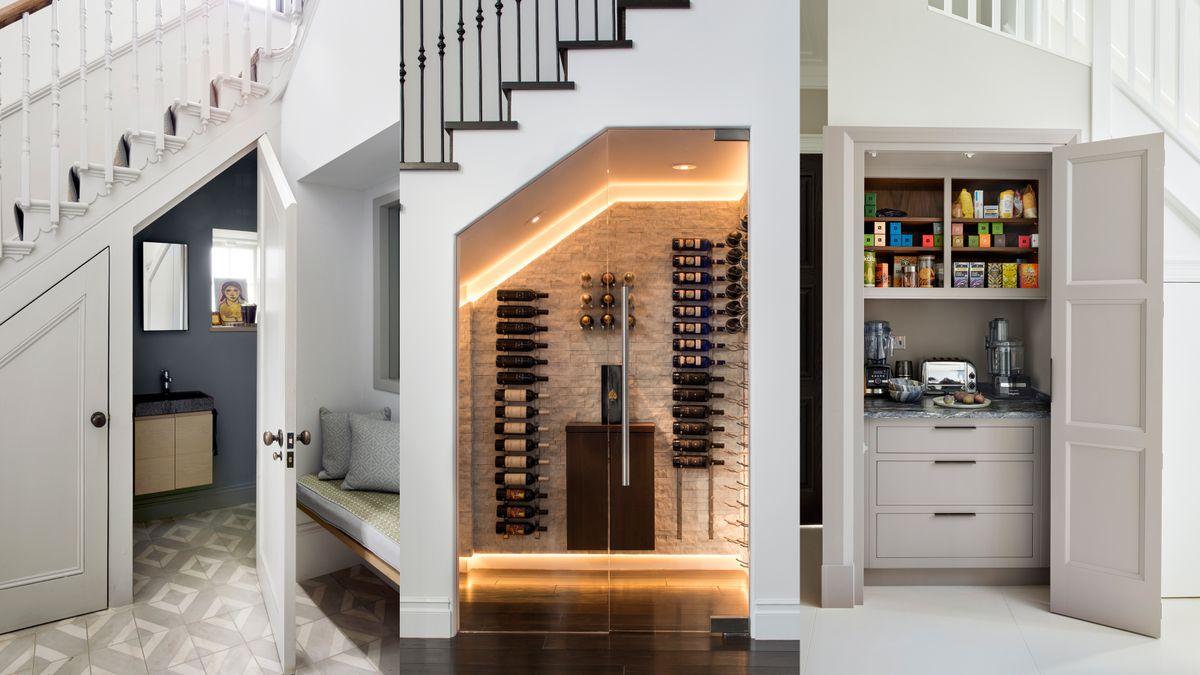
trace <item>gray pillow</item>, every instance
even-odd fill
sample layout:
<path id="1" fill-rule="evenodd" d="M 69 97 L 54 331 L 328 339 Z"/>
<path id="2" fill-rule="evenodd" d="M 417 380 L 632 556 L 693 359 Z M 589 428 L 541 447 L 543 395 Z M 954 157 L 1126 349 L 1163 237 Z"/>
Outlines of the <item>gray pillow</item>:
<path id="1" fill-rule="evenodd" d="M 322 406 L 319 411 L 322 439 L 322 468 L 317 477 L 323 480 L 343 479 L 350 467 L 351 445 L 350 418 L 359 416 L 379 420 L 391 420 L 390 407 L 364 414 L 332 411 Z"/>
<path id="2" fill-rule="evenodd" d="M 399 493 L 399 425 L 388 420 L 369 419 L 358 415 L 350 417 L 351 440 L 350 467 L 342 484 L 342 490 L 366 490 L 395 493 Z"/>

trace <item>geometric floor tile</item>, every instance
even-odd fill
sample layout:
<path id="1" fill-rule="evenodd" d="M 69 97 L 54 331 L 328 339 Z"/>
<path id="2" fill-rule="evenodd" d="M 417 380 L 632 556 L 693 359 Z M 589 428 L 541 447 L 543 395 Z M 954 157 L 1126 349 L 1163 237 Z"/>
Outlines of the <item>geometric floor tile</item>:
<path id="1" fill-rule="evenodd" d="M 191 661 L 197 660 L 200 656 L 194 646 L 188 630 L 183 625 L 164 632 L 150 634 L 142 638 L 141 645 L 147 668 L 152 672 L 157 672 Z"/>
<path id="2" fill-rule="evenodd" d="M 38 628 L 35 634 L 35 664 L 44 664 L 70 658 L 88 651 L 87 631 L 85 619 L 78 617 L 57 622 Z"/>
<path id="3" fill-rule="evenodd" d="M 159 670 L 149 670 L 149 675 L 205 675 L 205 671 L 201 659 L 194 660 Z"/>
<path id="4" fill-rule="evenodd" d="M 264 604 L 258 604 L 235 611 L 230 614 L 241 635 L 246 642 L 250 642 L 272 636 L 272 630 Z"/>
<path id="5" fill-rule="evenodd" d="M 133 605 L 132 611 L 139 635 L 143 641 L 151 634 L 163 632 L 173 628 L 182 627 L 184 624 L 182 616 L 173 608 L 165 606 L 158 606 L 148 603 Z"/>
<path id="6" fill-rule="evenodd" d="M 219 673 L 223 675 L 258 675 L 262 673 L 255 658 L 245 644 L 240 644 L 232 648 L 202 657 L 206 673 Z"/>
<path id="7" fill-rule="evenodd" d="M 273 638 L 269 637 L 246 642 L 260 669 L 265 673 L 274 674 L 283 672 L 280 664 L 276 645 Z M 295 657 L 295 665 L 297 672 L 313 663 L 301 648 L 297 647 Z"/>
<path id="8" fill-rule="evenodd" d="M 177 605 L 185 624 L 189 624 L 225 614 L 228 610 L 220 596 L 215 589 L 210 587 L 190 593 L 180 600 Z"/>
<path id="9" fill-rule="evenodd" d="M 193 645 L 201 657 L 226 650 L 244 643 L 243 637 L 229 614 L 188 624 L 186 628 L 191 637 Z"/>
<path id="10" fill-rule="evenodd" d="M 38 668 L 32 671 L 33 675 L 87 675 L 91 672 L 89 654 L 85 652 L 70 658 L 42 665 Z"/>
<path id="11" fill-rule="evenodd" d="M 105 646 L 137 639 L 137 630 L 132 608 L 127 607 L 114 611 L 104 611 L 85 617 L 87 624 L 88 642 L 92 648 Z"/>
<path id="12" fill-rule="evenodd" d="M 31 634 L 15 637 L 5 638 L 0 635 L 0 675 L 7 675 L 25 672 L 32 668 L 34 660 L 35 637 Z"/>
<path id="13" fill-rule="evenodd" d="M 135 639 L 131 641 L 97 648 L 90 649 L 89 657 L 92 675 L 135 675 L 148 672 L 139 641 Z"/>
<path id="14" fill-rule="evenodd" d="M 372 636 L 346 630 L 338 626 L 329 618 L 320 620 L 299 626 L 297 630 L 297 641 L 302 650 L 315 661 L 318 662 L 351 649 L 355 649 L 360 644 L 366 644 L 373 640 Z"/>

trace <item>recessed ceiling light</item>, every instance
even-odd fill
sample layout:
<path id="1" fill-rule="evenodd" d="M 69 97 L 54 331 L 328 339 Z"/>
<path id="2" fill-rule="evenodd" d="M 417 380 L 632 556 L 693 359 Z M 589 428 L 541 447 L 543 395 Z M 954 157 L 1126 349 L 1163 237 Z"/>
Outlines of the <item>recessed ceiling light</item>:
<path id="1" fill-rule="evenodd" d="M 972 152 L 963 152 L 964 156 L 968 159 L 973 159 L 976 153 Z"/>
<path id="2" fill-rule="evenodd" d="M 679 171 L 690 171 L 696 169 L 697 165 L 689 163 L 679 163 L 672 165 L 672 169 Z"/>
<path id="3" fill-rule="evenodd" d="M 539 213 L 530 218 L 529 222 L 532 224 L 536 224 L 540 221 L 542 213 L 541 215 L 540 211 Z"/>

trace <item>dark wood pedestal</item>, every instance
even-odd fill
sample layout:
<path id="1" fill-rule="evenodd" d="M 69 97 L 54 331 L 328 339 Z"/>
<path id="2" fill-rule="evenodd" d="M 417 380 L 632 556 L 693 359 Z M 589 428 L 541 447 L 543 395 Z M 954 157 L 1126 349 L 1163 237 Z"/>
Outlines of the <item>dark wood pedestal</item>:
<path id="1" fill-rule="evenodd" d="M 616 551 L 655 550 L 654 516 L 654 423 L 630 423 L 630 485 L 624 488 L 621 483 L 621 425 L 568 423 L 566 431 L 567 549 L 577 551 Z"/>

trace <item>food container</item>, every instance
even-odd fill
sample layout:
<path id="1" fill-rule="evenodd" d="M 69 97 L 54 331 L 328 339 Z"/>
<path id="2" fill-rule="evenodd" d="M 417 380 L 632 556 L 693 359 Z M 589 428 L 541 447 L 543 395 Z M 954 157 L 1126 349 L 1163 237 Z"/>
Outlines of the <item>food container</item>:
<path id="1" fill-rule="evenodd" d="M 999 198 L 999 217 L 1004 218 L 1009 218 L 1013 217 L 1013 207 L 1015 194 L 1013 190 L 1009 189 L 1001 192 Z"/>
<path id="2" fill-rule="evenodd" d="M 990 234 L 991 230 L 990 228 L 990 224 L 986 222 L 982 222 L 977 224 L 977 233 L 981 235 Z"/>
<path id="3" fill-rule="evenodd" d="M 1019 265 L 1019 284 L 1020 288 L 1038 288 L 1038 264 L 1034 263 L 1023 263 Z"/>
<path id="4" fill-rule="evenodd" d="M 944 263 L 940 262 L 935 262 L 935 277 L 936 279 L 935 286 L 939 288 L 944 287 Z"/>
<path id="5" fill-rule="evenodd" d="M 1017 288 L 1018 272 L 1018 263 L 1002 263 L 1002 283 L 1004 288 Z"/>
<path id="6" fill-rule="evenodd" d="M 980 189 L 973 192 L 973 205 L 974 217 L 980 218 L 985 217 L 984 214 L 984 191 Z"/>
<path id="7" fill-rule="evenodd" d="M 887 234 L 887 226 L 885 221 L 876 221 L 874 224 L 874 234 Z"/>
<path id="8" fill-rule="evenodd" d="M 876 264 L 875 253 L 867 250 L 864 254 L 864 286 L 871 287 L 875 285 L 875 274 Z"/>
<path id="9" fill-rule="evenodd" d="M 970 263 L 964 262 L 954 262 L 952 270 L 953 277 L 952 280 L 954 288 L 965 288 L 969 287 L 969 279 Z"/>
<path id="10" fill-rule="evenodd" d="M 876 287 L 885 288 L 890 286 L 889 267 L 888 263 L 884 262 L 876 262 L 874 279 Z"/>
<path id="11" fill-rule="evenodd" d="M 935 277 L 934 262 L 934 256 L 928 255 L 923 255 L 918 258 L 917 273 L 917 287 L 926 288 L 933 288 Z"/>
<path id="12" fill-rule="evenodd" d="M 986 266 L 984 262 L 970 262 L 970 268 L 969 279 L 971 288 L 983 288 L 985 283 L 986 271 Z"/>
<path id="13" fill-rule="evenodd" d="M 924 248 L 931 248 L 935 246 L 934 239 L 934 235 L 930 234 L 922 234 L 921 237 L 921 246 Z"/>
<path id="14" fill-rule="evenodd" d="M 907 288 L 913 288 L 917 286 L 917 267 L 914 265 L 906 265 L 902 267 L 902 271 L 898 270 L 897 274 L 899 282 L 897 286 Z"/>
<path id="15" fill-rule="evenodd" d="M 964 236 L 960 234 L 955 234 L 957 235 L 952 235 L 952 240 L 951 245 L 955 248 L 960 248 L 964 247 Z"/>
<path id="16" fill-rule="evenodd" d="M 992 245 L 992 236 L 989 234 L 979 234 L 978 237 L 978 244 L 980 248 L 990 248 Z"/>
<path id="17" fill-rule="evenodd" d="M 944 234 L 934 234 L 933 237 L 933 246 L 936 248 L 941 248 L 944 244 Z"/>
<path id="18" fill-rule="evenodd" d="M 952 236 L 956 235 L 961 236 L 964 234 L 963 227 L 964 229 L 963 223 L 959 222 L 954 222 L 956 223 L 952 223 L 951 232 Z"/>
<path id="19" fill-rule="evenodd" d="M 874 246 L 887 246 L 887 235 L 878 233 L 873 235 L 874 239 Z"/>
<path id="20" fill-rule="evenodd" d="M 894 401 L 904 403 L 914 403 L 920 401 L 924 393 L 923 384 L 915 380 L 903 378 L 892 378 L 887 381 L 889 397 Z"/>
<path id="21" fill-rule="evenodd" d="M 1003 283 L 1002 263 L 987 263 L 987 287 L 992 288 L 997 288 L 1002 287 Z"/>
<path id="22" fill-rule="evenodd" d="M 967 240 L 967 246 L 971 248 L 978 248 L 980 245 L 980 235 L 968 235 Z"/>

